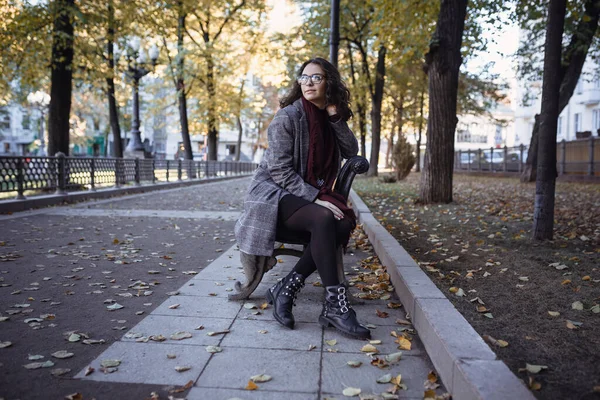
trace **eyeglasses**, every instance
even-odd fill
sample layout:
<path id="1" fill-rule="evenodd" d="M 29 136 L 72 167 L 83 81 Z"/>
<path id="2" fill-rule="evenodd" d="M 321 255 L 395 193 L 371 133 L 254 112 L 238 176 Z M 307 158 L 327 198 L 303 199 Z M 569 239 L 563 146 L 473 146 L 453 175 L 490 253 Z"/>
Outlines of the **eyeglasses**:
<path id="1" fill-rule="evenodd" d="M 318 74 L 314 74 L 310 76 L 308 75 L 301 75 L 297 80 L 298 84 L 303 85 L 307 85 L 309 82 L 309 80 L 314 84 L 318 85 L 319 84 L 325 79 L 323 75 Z"/>

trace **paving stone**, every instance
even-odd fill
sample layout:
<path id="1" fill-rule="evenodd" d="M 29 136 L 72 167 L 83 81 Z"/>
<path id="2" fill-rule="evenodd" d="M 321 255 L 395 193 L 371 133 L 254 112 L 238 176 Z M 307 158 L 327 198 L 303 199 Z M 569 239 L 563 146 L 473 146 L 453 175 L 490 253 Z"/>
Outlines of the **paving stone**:
<path id="1" fill-rule="evenodd" d="M 347 386 L 360 388 L 363 394 L 381 394 L 391 385 L 376 383 L 377 379 L 385 374 L 402 375 L 402 382 L 407 385 L 407 391 L 399 391 L 399 399 L 414 397 L 422 399 L 423 391 L 423 383 L 433 366 L 424 357 L 404 356 L 399 362 L 385 369 L 381 369 L 371 365 L 369 357 L 365 355 L 341 353 L 328 353 L 324 352 L 322 360 L 322 380 L 321 387 L 322 393 L 343 398 L 342 392 Z M 360 361 L 364 364 L 356 369 L 346 364 L 349 361 Z"/>
<path id="2" fill-rule="evenodd" d="M 422 343 L 417 335 L 413 335 L 411 350 L 398 350 L 398 344 L 394 342 L 397 339 L 391 335 L 392 327 L 381 326 L 376 329 L 371 329 L 371 340 L 381 340 L 382 344 L 375 344 L 380 354 L 384 355 L 402 351 L 403 355 L 417 356 L 423 356 L 426 354 Z M 324 349 L 326 352 L 328 348 L 332 348 L 342 353 L 361 353 L 361 348 L 370 342 L 366 340 L 359 340 L 346 337 L 333 328 L 329 328 L 324 331 L 323 341 Z M 330 346 L 325 343 L 326 340 L 331 340 L 333 339 L 337 340 L 336 345 Z"/>
<path id="3" fill-rule="evenodd" d="M 319 301 L 315 301 L 307 299 L 298 299 L 297 304 L 293 309 L 293 312 L 296 322 L 303 322 L 314 323 L 318 322 L 318 318 L 322 310 L 322 303 Z M 238 319 L 257 320 L 263 320 L 276 321 L 272 314 L 273 312 L 273 306 L 269 305 L 268 309 L 260 310 L 260 315 L 255 315 L 252 313 L 258 310 L 251 310 L 243 308 L 238 315 Z M 266 298 L 257 298 L 251 301 L 256 304 L 259 305 L 266 301 Z"/>
<path id="4" fill-rule="evenodd" d="M 231 400 L 235 399 L 246 400 L 279 400 L 283 399 L 290 400 L 318 400 L 318 394 L 299 393 L 295 393 L 288 391 L 267 391 L 262 389 L 262 384 L 258 383 L 259 389 L 254 391 L 225 389 L 202 388 L 196 387 L 192 388 L 186 398 L 188 400 Z"/>
<path id="5" fill-rule="evenodd" d="M 246 386 L 250 377 L 259 374 L 267 374 L 272 376 L 273 380 L 258 385 L 260 389 L 287 392 L 317 393 L 319 381 L 319 367 L 320 353 L 316 351 L 303 351 L 258 349 L 223 347 L 223 351 L 212 358 L 196 383 L 196 387 L 204 387 L 242 389 Z"/>
<path id="6" fill-rule="evenodd" d="M 231 327 L 232 332 L 224 337 L 221 346 L 232 347 L 243 347 L 248 348 L 271 349 L 307 350 L 310 345 L 316 345 L 318 348 L 312 351 L 319 351 L 322 337 L 322 328 L 319 324 L 313 323 L 296 323 L 295 328 L 291 330 L 281 325 L 276 321 L 258 321 L 237 319 Z M 260 330 L 266 330 L 267 334 L 259 333 Z"/>
<path id="7" fill-rule="evenodd" d="M 121 340 L 127 342 L 135 342 L 135 338 L 126 338 L 130 334 L 137 333 L 147 337 L 151 335 L 162 335 L 168 339 L 167 341 L 158 343 L 160 344 L 203 345 L 201 346 L 214 345 L 218 345 L 224 335 L 207 336 L 207 332 L 216 332 L 225 330 L 229 328 L 233 321 L 232 319 L 211 318 L 181 317 L 154 315 L 149 315 L 129 331 Z M 170 340 L 170 336 L 175 333 L 182 331 L 188 332 L 192 334 L 191 338 L 180 340 Z M 204 326 L 203 330 L 196 330 L 200 326 Z"/>
<path id="8" fill-rule="evenodd" d="M 417 299 L 415 307 L 415 314 L 413 318 L 413 322 L 428 353 L 433 361 L 438 373 L 448 389 L 452 393 L 454 363 L 461 359 L 495 360 L 496 357 L 494 353 L 472 327 L 448 300 L 432 299 Z"/>
<path id="9" fill-rule="evenodd" d="M 215 297 L 210 294 L 216 294 L 217 297 L 226 298 L 230 294 L 235 293 L 235 289 L 234 287 L 235 281 L 231 280 L 203 280 L 195 279 L 197 280 L 192 280 L 180 288 L 179 291 L 181 296 Z"/>
<path id="10" fill-rule="evenodd" d="M 383 302 L 379 304 L 373 304 L 367 300 L 364 305 L 357 305 L 356 303 L 352 303 L 357 313 L 357 316 L 360 322 L 364 324 L 373 324 L 377 326 L 399 327 L 403 326 L 396 323 L 396 319 L 405 319 L 407 314 L 401 309 L 389 309 L 386 304 L 390 301 L 398 302 L 399 301 L 393 298 L 388 301 Z M 380 318 L 377 314 L 377 310 L 390 314 L 387 318 Z"/>
<path id="11" fill-rule="evenodd" d="M 181 296 L 173 296 L 163 303 L 154 310 L 150 315 L 160 315 L 175 316 L 194 317 L 233 318 L 237 315 L 241 307 L 241 303 L 228 301 L 226 297 L 219 298 L 215 297 Z M 180 305 L 175 309 L 169 309 L 169 307 L 176 304 Z"/>
<path id="12" fill-rule="evenodd" d="M 74 378 L 96 381 L 137 383 L 171 385 L 184 385 L 191 380 L 195 381 L 211 356 L 203 346 L 192 346 L 149 343 L 137 343 L 115 342 L 95 360 L 89 364 L 96 372 L 84 377 L 85 369 L 78 373 Z M 122 360 L 116 372 L 105 374 L 100 371 L 102 360 Z M 180 373 L 175 370 L 175 366 L 193 366 L 190 370 Z M 176 354 L 176 359 L 168 359 L 166 354 Z"/>

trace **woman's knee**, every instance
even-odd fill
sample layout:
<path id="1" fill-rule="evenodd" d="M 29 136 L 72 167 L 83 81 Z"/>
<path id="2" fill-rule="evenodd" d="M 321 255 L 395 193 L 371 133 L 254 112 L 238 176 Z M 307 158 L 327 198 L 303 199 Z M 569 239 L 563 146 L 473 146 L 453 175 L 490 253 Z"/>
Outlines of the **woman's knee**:
<path id="1" fill-rule="evenodd" d="M 336 221 L 336 236 L 338 243 L 346 243 L 348 240 L 350 236 L 352 229 L 352 223 L 346 218 Z"/>

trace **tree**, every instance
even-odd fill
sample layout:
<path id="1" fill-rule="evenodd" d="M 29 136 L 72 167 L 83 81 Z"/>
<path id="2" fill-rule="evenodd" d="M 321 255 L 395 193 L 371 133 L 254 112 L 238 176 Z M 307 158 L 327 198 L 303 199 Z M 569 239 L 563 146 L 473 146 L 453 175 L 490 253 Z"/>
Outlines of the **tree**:
<path id="1" fill-rule="evenodd" d="M 240 0 L 231 5 L 224 6 L 215 2 L 206 2 L 201 6 L 190 10 L 192 17 L 186 29 L 189 37 L 202 53 L 205 62 L 206 72 L 204 82 L 207 95 L 208 159 L 217 160 L 218 128 L 219 117 L 217 110 L 217 87 L 220 71 L 218 67 L 218 58 L 219 52 L 226 52 L 225 47 L 219 49 L 218 45 L 222 42 L 221 37 L 226 30 L 233 32 L 237 31 L 238 37 L 242 37 L 242 31 L 260 24 L 260 20 L 265 8 L 264 0 Z M 249 35 L 253 32 L 245 32 Z"/>
<path id="2" fill-rule="evenodd" d="M 371 109 L 372 133 L 370 164 L 367 176 L 378 176 L 378 168 L 380 144 L 381 126 L 381 108 L 383 97 L 385 78 L 385 55 L 387 50 L 385 46 L 380 46 L 378 53 L 374 90 L 372 92 L 372 105 Z"/>
<path id="3" fill-rule="evenodd" d="M 457 122 L 456 116 L 459 69 L 462 62 L 461 52 L 462 40 L 468 0 L 442 0 L 437 24 L 426 59 L 426 68 L 429 80 L 429 114 L 427 132 L 427 145 L 423 171 L 421 176 L 420 201 L 424 203 L 435 203 L 442 202 L 447 203 L 452 201 L 452 181 L 454 154 L 454 135 Z"/>
<path id="4" fill-rule="evenodd" d="M 572 28 L 572 33 L 568 45 L 562 51 L 562 60 L 560 69 L 557 75 L 560 79 L 559 114 L 563 111 L 570 100 L 581 75 L 583 66 L 589 51 L 594 42 L 600 17 L 600 0 L 585 0 L 583 6 L 583 12 L 572 12 L 571 18 L 576 20 L 572 23 L 564 23 L 564 29 Z M 532 182 L 536 180 L 536 170 L 538 153 L 538 139 L 540 127 L 539 117 L 536 116 L 531 137 L 527 160 L 521 178 L 522 182 Z M 540 51 L 534 44 L 540 40 L 535 36 L 524 42 L 524 47 L 520 49 L 520 58 L 526 62 L 521 67 L 521 76 L 536 80 L 539 72 L 535 63 L 536 59 L 528 55 L 535 51 Z M 539 17 L 541 11 L 535 8 L 535 3 L 532 3 L 520 17 L 521 23 L 525 24 L 532 19 L 532 15 Z M 528 27 L 532 35 L 541 30 L 537 24 Z M 592 49 L 597 52 L 597 48 Z"/>
<path id="5" fill-rule="evenodd" d="M 122 158 L 123 156 L 123 149 L 121 137 L 121 132 L 118 115 L 118 107 L 115 95 L 115 85 L 114 78 L 115 64 L 114 49 L 116 25 L 114 11 L 114 0 L 108 0 L 107 5 L 107 10 L 108 14 L 106 43 L 108 67 L 110 72 L 106 78 L 107 93 L 109 113 L 109 119 L 111 128 L 113 135 L 113 152 L 115 157 Z"/>
<path id="6" fill-rule="evenodd" d="M 49 139 L 48 152 L 51 156 L 58 152 L 69 155 L 69 121 L 71 105 L 71 98 L 73 75 L 73 36 L 74 32 L 73 21 L 73 14 L 75 10 L 75 0 L 56 0 L 51 4 L 54 20 L 51 65 L 51 81 L 48 130 Z"/>
<path id="7" fill-rule="evenodd" d="M 535 204 L 533 230 L 533 238 L 540 240 L 546 239 L 551 240 L 553 235 L 555 190 L 556 172 L 556 148 L 557 122 L 559 114 L 559 93 L 561 82 L 555 78 L 560 74 L 561 64 L 562 39 L 566 9 L 566 0 L 549 0 L 545 47 L 542 101 L 542 106 L 540 118 L 540 125 L 538 157 Z"/>

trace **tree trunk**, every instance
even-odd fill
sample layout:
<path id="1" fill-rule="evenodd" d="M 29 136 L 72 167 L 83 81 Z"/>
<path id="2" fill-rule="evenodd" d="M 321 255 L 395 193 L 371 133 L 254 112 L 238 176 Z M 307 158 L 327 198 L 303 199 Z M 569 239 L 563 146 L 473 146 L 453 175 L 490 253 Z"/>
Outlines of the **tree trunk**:
<path id="1" fill-rule="evenodd" d="M 418 136 L 416 142 L 416 173 L 421 171 L 420 153 L 420 149 L 422 138 L 422 130 L 423 120 L 424 94 L 425 90 L 424 87 L 421 93 L 420 106 L 419 117 Z"/>
<path id="2" fill-rule="evenodd" d="M 542 101 L 541 109 L 538 157 L 533 229 L 533 238 L 539 240 L 552 240 L 553 234 L 556 170 L 556 148 L 557 122 L 559 114 L 559 95 L 561 82 L 555 78 L 560 72 L 563 28 L 566 10 L 566 0 L 550 0 L 546 30 Z"/>
<path id="3" fill-rule="evenodd" d="M 178 18 L 177 41 L 178 54 L 177 55 L 177 92 L 182 139 L 186 160 L 193 160 L 193 155 L 190 137 L 187 110 L 187 103 L 184 76 L 184 60 L 184 39 L 186 14 L 183 10 L 183 5 L 182 0 L 178 2 L 179 13 Z"/>
<path id="4" fill-rule="evenodd" d="M 207 77 L 208 107 L 208 160 L 217 160 L 218 133 L 217 126 L 216 108 L 215 105 L 216 97 L 215 86 L 214 67 L 214 63 L 211 52 L 210 46 L 207 45 Z"/>
<path id="5" fill-rule="evenodd" d="M 391 167 L 390 159 L 393 152 L 394 140 L 395 135 L 396 123 L 397 122 L 393 121 L 391 131 L 387 138 L 388 140 L 388 144 L 386 152 L 385 167 L 386 169 Z"/>
<path id="6" fill-rule="evenodd" d="M 48 155 L 53 156 L 59 151 L 69 156 L 69 121 L 71 106 L 72 80 L 73 42 L 74 29 L 72 19 L 72 15 L 75 4 L 74 0 L 55 0 L 54 5 L 54 19 L 52 53 L 50 102 L 49 106 L 48 127 L 49 140 L 48 147 Z"/>
<path id="7" fill-rule="evenodd" d="M 461 52 L 462 38 L 468 0 L 442 0 L 441 7 L 437 24 L 426 59 L 426 69 L 429 80 L 429 113 L 427 133 L 427 145 L 420 185 L 420 202 L 425 204 L 432 203 L 448 203 L 452 201 L 452 187 L 454 152 L 454 138 L 456 125 L 458 121 L 456 114 L 459 71 L 462 61 Z"/>
<path id="8" fill-rule="evenodd" d="M 366 110 L 364 104 L 364 94 L 361 90 L 356 97 L 357 112 L 360 137 L 360 148 L 361 156 L 366 157 Z M 356 89 L 357 85 L 355 74 L 355 69 L 353 60 L 352 49 L 350 42 L 349 41 L 347 45 L 348 51 L 348 55 L 350 63 L 352 84 Z"/>
<path id="9" fill-rule="evenodd" d="M 398 141 L 400 141 L 403 134 L 403 124 L 404 120 L 403 117 L 404 111 L 403 107 L 404 99 L 404 93 L 400 93 L 400 99 L 398 105 L 396 109 L 396 115 L 395 115 L 397 127 L 398 127 Z"/>
<path id="10" fill-rule="evenodd" d="M 234 160 L 236 161 L 240 161 L 240 157 L 242 140 L 243 131 L 243 127 L 240 116 L 239 114 L 237 117 L 238 133 L 238 135 L 235 153 L 235 157 Z"/>
<path id="11" fill-rule="evenodd" d="M 576 87 L 579 80 L 586 57 L 596 32 L 600 18 L 600 0 L 586 0 L 584 7 L 584 12 L 578 23 L 577 28 L 570 41 L 569 44 L 562 54 L 562 62 L 559 74 L 560 78 L 559 101 L 559 115 L 568 104 Z M 538 152 L 538 138 L 540 126 L 538 115 L 536 115 L 526 162 L 521 178 L 521 182 L 531 182 L 536 181 L 536 171 Z"/>
<path id="12" fill-rule="evenodd" d="M 372 109 L 371 113 L 372 125 L 372 133 L 370 165 L 367 174 L 367 176 L 373 177 L 378 175 L 378 167 L 380 144 L 381 122 L 381 109 L 383 97 L 385 78 L 385 60 L 386 48 L 382 45 L 378 52 L 378 58 L 376 68 L 375 88 L 372 98 Z"/>
<path id="13" fill-rule="evenodd" d="M 109 66 L 109 77 L 106 78 L 108 99 L 109 114 L 109 118 L 111 129 L 113 136 L 113 152 L 114 157 L 121 158 L 123 157 L 123 150 L 119 120 L 118 115 L 118 108 L 115 96 L 114 71 L 115 71 L 114 56 L 115 25 L 113 0 L 108 0 L 108 18 L 107 41 L 108 64 Z"/>

